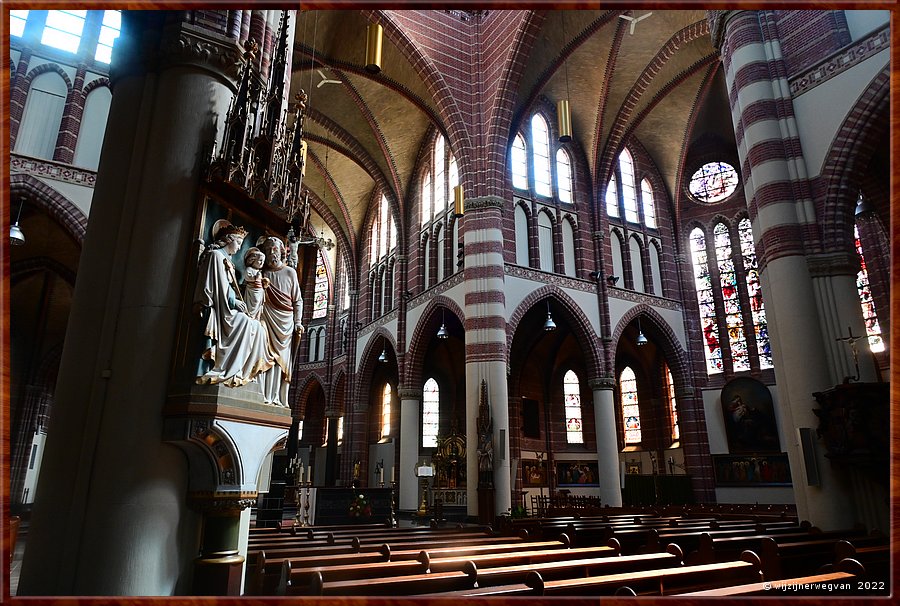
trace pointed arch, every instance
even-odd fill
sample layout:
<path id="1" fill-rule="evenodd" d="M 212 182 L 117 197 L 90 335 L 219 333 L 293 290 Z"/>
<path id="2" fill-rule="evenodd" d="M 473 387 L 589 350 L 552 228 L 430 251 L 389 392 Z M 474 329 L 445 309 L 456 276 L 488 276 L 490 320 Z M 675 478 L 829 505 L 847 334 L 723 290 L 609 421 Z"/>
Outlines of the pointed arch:
<path id="1" fill-rule="evenodd" d="M 461 325 L 465 326 L 465 315 L 463 310 L 455 301 L 444 295 L 437 295 L 426 304 L 412 333 L 405 358 L 405 374 L 403 378 L 403 385 L 414 388 L 422 384 L 424 359 L 428 344 L 437 331 L 442 319 L 440 310 L 444 309 L 448 315 L 455 316 Z"/>

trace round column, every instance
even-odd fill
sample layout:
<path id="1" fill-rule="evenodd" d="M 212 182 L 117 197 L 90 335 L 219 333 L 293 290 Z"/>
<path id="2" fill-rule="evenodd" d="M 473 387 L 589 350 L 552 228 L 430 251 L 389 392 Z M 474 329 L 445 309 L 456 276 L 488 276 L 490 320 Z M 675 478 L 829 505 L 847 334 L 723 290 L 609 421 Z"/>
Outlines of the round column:
<path id="1" fill-rule="evenodd" d="M 400 461 L 396 478 L 399 483 L 399 510 L 405 512 L 412 512 L 417 510 L 419 503 L 418 479 L 415 474 L 415 468 L 418 461 L 419 441 L 419 429 L 421 393 L 416 390 L 398 389 L 400 400 Z"/>
<path id="2" fill-rule="evenodd" d="M 593 394 L 593 398 L 596 438 L 600 497 L 602 506 L 622 507 L 621 476 L 616 425 L 614 395 L 615 381 L 613 377 L 604 377 L 588 382 Z"/>

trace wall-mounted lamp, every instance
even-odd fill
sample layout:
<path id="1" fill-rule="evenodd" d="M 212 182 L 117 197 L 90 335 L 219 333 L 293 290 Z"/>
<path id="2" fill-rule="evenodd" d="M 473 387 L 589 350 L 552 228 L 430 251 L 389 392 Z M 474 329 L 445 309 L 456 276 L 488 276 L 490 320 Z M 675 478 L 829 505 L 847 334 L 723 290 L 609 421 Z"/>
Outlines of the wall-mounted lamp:
<path id="1" fill-rule="evenodd" d="M 453 188 L 454 200 L 454 211 L 453 216 L 458 218 L 464 216 L 464 192 L 462 184 L 458 184 Z"/>
<path id="2" fill-rule="evenodd" d="M 547 317 L 542 329 L 546 331 L 554 331 L 557 327 L 555 323 L 552 318 L 550 310 L 549 299 L 547 302 Z"/>
<path id="3" fill-rule="evenodd" d="M 372 23 L 367 26 L 366 59 L 365 64 L 365 68 L 369 73 L 376 74 L 381 71 L 383 29 L 381 25 Z"/>
<path id="4" fill-rule="evenodd" d="M 611 275 L 606 278 L 607 284 L 611 286 L 615 286 L 619 280 L 620 278 L 619 276 Z"/>
<path id="5" fill-rule="evenodd" d="M 20 208 L 15 223 L 10 228 L 10 244 L 15 246 L 24 245 L 25 243 L 25 236 L 19 225 L 22 209 L 24 205 L 24 198 L 20 204 Z"/>
<path id="6" fill-rule="evenodd" d="M 604 274 L 600 271 L 592 271 L 588 273 L 589 280 L 590 279 L 595 280 L 599 280 L 602 276 Z"/>
<path id="7" fill-rule="evenodd" d="M 640 325 L 640 317 L 638 317 L 638 325 L 639 333 L 637 337 L 636 342 L 638 346 L 642 346 L 647 344 L 648 340 L 642 332 Z"/>
<path id="8" fill-rule="evenodd" d="M 444 322 L 445 317 L 444 315 L 445 311 L 442 307 L 442 323 L 436 335 L 438 339 L 447 339 L 449 335 Z"/>

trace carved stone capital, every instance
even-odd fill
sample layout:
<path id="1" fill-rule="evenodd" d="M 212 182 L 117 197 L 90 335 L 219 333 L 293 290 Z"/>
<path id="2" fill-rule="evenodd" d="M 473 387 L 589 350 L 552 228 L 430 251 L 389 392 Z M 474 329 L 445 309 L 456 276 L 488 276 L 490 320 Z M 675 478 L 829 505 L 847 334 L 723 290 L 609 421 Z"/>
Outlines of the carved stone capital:
<path id="1" fill-rule="evenodd" d="M 404 400 L 421 400 L 422 394 L 420 390 L 406 388 L 398 389 L 398 395 L 401 401 Z"/>
<path id="2" fill-rule="evenodd" d="M 188 65 L 199 68 L 227 81 L 235 90 L 241 64 L 241 51 L 235 40 L 219 36 L 208 32 L 195 29 L 189 25 L 182 24 L 175 32 L 166 32 L 160 45 L 161 67 Z"/>
<path id="3" fill-rule="evenodd" d="M 589 380 L 588 383 L 589 387 L 594 391 L 601 390 L 611 390 L 615 388 L 616 382 L 614 377 L 610 376 L 603 376 L 598 378 Z"/>
<path id="4" fill-rule="evenodd" d="M 859 270 L 859 262 L 857 257 L 846 251 L 835 252 L 811 255 L 807 257 L 807 263 L 811 278 L 815 278 L 828 277 L 842 275 L 848 275 L 855 276 Z"/>
<path id="5" fill-rule="evenodd" d="M 607 236 L 606 232 L 599 230 L 592 232 L 592 234 L 593 240 L 599 242 L 603 242 Z"/>
<path id="6" fill-rule="evenodd" d="M 222 516 L 239 516 L 241 511 L 255 504 L 258 493 L 254 491 L 196 491 L 188 494 L 189 505 L 205 515 Z"/>
<path id="7" fill-rule="evenodd" d="M 707 18 L 710 28 L 710 36 L 712 44 L 717 50 L 721 50 L 722 45 L 724 41 L 727 23 L 731 18 L 744 11 L 736 10 L 716 10 L 712 11 L 707 11 Z"/>
<path id="8" fill-rule="evenodd" d="M 465 200 L 465 210 L 466 212 L 493 208 L 502 209 L 506 202 L 501 198 L 497 196 L 484 196 L 482 197 L 476 197 Z"/>

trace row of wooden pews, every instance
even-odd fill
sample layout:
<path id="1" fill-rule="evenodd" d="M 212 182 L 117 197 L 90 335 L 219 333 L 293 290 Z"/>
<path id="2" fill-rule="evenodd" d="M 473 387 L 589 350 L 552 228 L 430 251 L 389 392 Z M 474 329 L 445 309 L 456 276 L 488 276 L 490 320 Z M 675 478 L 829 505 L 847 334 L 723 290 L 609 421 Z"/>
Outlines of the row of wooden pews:
<path id="1" fill-rule="evenodd" d="M 719 517 L 712 511 L 681 514 L 674 512 L 622 512 L 593 516 L 531 519 L 500 534 L 488 527 L 426 528 L 344 527 L 303 529 L 299 532 L 253 532 L 246 585 L 248 594 L 302 596 L 498 596 L 568 595 L 577 596 L 624 595 L 756 595 L 773 589 L 815 593 L 814 588 L 836 587 L 853 595 L 885 595 L 889 592 L 890 552 L 886 538 L 858 528 L 824 532 L 781 512 Z M 822 588 L 820 595 L 833 595 Z"/>

